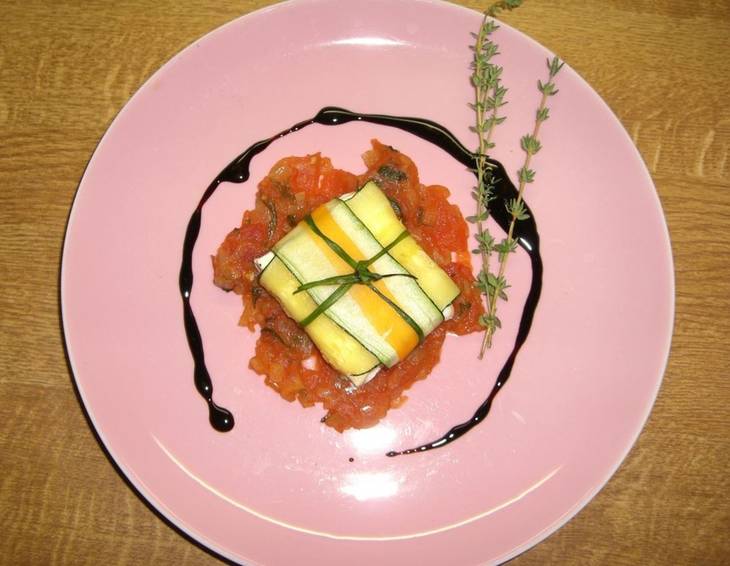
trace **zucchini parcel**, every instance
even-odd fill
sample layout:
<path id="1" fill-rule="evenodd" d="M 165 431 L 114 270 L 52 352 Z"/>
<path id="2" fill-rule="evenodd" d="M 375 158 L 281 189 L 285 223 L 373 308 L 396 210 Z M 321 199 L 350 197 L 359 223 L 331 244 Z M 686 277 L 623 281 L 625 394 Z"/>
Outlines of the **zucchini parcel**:
<path id="1" fill-rule="evenodd" d="M 387 197 L 372 180 L 356 192 L 341 196 L 317 208 L 279 241 L 270 252 L 255 261 L 260 271 L 260 284 L 279 301 L 287 314 L 302 325 L 329 364 L 358 386 L 372 378 L 382 366 L 391 367 L 407 356 L 424 338 L 453 313 L 451 304 L 460 292 L 458 287 L 408 232 L 396 215 Z"/>

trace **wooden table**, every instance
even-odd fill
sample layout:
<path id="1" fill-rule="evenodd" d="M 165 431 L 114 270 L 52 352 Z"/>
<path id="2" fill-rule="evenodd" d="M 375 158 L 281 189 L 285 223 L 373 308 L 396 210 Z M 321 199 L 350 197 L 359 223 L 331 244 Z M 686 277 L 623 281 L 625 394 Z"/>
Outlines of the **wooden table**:
<path id="1" fill-rule="evenodd" d="M 246 0 L 212 3 L 191 1 L 55 2 L 0 0 L 0 353 L 0 562 L 8 564 L 182 564 L 217 563 L 215 559 L 168 527 L 125 484 L 99 448 L 76 399 L 64 355 L 58 309 L 58 270 L 65 222 L 75 190 L 92 151 L 117 111 L 149 75 L 179 50 L 211 29 L 272 0 Z M 730 562 L 730 418 L 730 298 L 730 3 L 724 1 L 634 0 L 534 0 L 505 19 L 562 56 L 590 82 L 616 112 L 640 150 L 655 181 L 668 219 L 676 265 L 677 311 L 672 352 L 660 395 L 644 432 L 620 470 L 588 507 L 550 538 L 514 561 L 518 564 L 717 564 Z M 485 3 L 463 0 L 468 7 L 483 8 Z"/>

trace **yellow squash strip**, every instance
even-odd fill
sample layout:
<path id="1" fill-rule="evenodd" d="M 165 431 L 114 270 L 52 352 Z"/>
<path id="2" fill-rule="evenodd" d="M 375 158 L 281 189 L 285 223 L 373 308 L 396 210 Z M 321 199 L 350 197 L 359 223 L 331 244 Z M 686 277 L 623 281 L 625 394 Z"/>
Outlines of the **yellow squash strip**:
<path id="1" fill-rule="evenodd" d="M 394 309 L 382 300 L 375 292 L 363 285 L 355 285 L 350 291 L 351 296 L 355 299 L 364 314 L 381 335 L 395 350 L 399 359 L 405 358 L 418 343 L 418 337 L 415 332 Z M 359 248 L 334 219 L 327 205 L 317 208 L 312 214 L 312 218 L 320 230 L 328 237 L 339 244 L 349 256 L 358 261 L 367 259 Z M 398 301 L 386 286 L 384 280 L 374 282 L 374 286 L 392 301 L 401 306 Z M 321 238 L 314 236 L 329 259 L 331 253 L 344 263 Z"/>
<path id="2" fill-rule="evenodd" d="M 419 285 L 440 310 L 444 310 L 459 295 L 460 289 L 451 279 L 419 245 L 410 235 L 390 250 L 390 255 L 404 267 L 407 271 L 416 276 Z M 375 183 L 371 181 L 365 185 L 351 198 L 346 201 L 347 205 L 365 225 L 382 246 L 386 246 L 391 242 L 403 231 L 404 227 L 394 212 L 386 196 Z"/>

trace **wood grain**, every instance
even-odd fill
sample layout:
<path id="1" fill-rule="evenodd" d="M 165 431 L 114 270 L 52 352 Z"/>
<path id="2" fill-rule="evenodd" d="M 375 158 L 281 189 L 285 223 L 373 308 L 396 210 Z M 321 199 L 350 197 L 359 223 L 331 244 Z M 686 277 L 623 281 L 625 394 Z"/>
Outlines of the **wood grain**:
<path id="1" fill-rule="evenodd" d="M 77 402 L 64 357 L 58 310 L 58 269 L 65 223 L 76 187 L 97 141 L 126 100 L 154 70 L 191 41 L 237 16 L 273 2 L 262 0 L 210 3 L 189 1 L 52 2 L 0 0 L 0 386 L 0 562 L 6 564 L 215 564 L 218 560 L 189 542 L 159 519 L 125 484 L 99 448 Z M 730 161 L 730 32 L 730 3 L 721 1 L 623 0 L 535 0 L 506 19 L 557 53 L 586 78 L 615 111 L 637 145 L 654 178 L 668 220 L 676 265 L 676 320 L 672 352 L 660 395 L 644 432 L 621 469 L 587 508 L 549 539 L 515 560 L 513 564 L 721 564 L 730 562 L 730 378 Z M 483 2 L 461 1 L 466 7 L 481 8 Z"/>

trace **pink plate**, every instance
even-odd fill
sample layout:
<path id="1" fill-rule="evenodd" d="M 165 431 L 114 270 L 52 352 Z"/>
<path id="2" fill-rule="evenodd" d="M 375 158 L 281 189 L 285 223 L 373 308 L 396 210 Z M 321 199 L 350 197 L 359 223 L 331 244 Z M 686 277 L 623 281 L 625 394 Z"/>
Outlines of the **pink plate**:
<path id="1" fill-rule="evenodd" d="M 543 292 L 530 335 L 487 420 L 457 442 L 427 453 L 390 458 L 383 454 L 431 440 L 470 416 L 489 391 L 513 341 L 531 275 L 525 253 L 518 252 L 510 266 L 511 298 L 501 311 L 503 326 L 486 361 L 476 360 L 479 337 L 448 338 L 441 362 L 430 378 L 409 390 L 409 401 L 372 429 L 339 434 L 319 422 L 323 411 L 284 402 L 247 368 L 255 337 L 237 325 L 240 299 L 213 287 L 209 256 L 253 201 L 256 184 L 280 156 L 322 152 L 338 167 L 361 173 L 361 156 L 374 136 L 416 159 L 424 183 L 450 186 L 454 200 L 471 215 L 470 174 L 443 151 L 418 138 L 388 127 L 357 122 L 337 127 L 311 126 L 276 142 L 254 159 L 249 182 L 222 185 L 204 208 L 201 234 L 195 249 L 192 305 L 198 318 L 217 401 L 235 414 L 236 428 L 223 435 L 209 426 L 206 405 L 194 388 L 178 284 L 182 244 L 187 221 L 210 180 L 243 149 L 333 104 L 360 112 L 425 117 L 443 125 L 472 147 L 469 72 L 471 32 L 479 28 L 480 14 L 450 4 L 426 0 L 300 0 L 273 6 L 232 22 L 191 45 L 158 71 L 123 109 L 99 145 L 81 182 L 70 217 L 63 255 L 62 306 L 68 353 L 82 401 L 103 443 L 132 485 L 171 522 L 218 554 L 248 564 L 489 564 L 509 559 L 554 532 L 594 496 L 620 464 L 643 426 L 658 390 L 669 349 L 673 312 L 673 276 L 668 234 L 654 187 L 638 154 L 616 118 L 589 86 L 566 65 L 542 137 L 544 148 L 534 161 L 538 176 L 526 195 L 540 230 L 545 271 Z M 509 93 L 508 119 L 497 131 L 495 155 L 513 173 L 520 165 L 519 135 L 530 131 L 548 51 L 504 25 L 496 34 Z"/>

